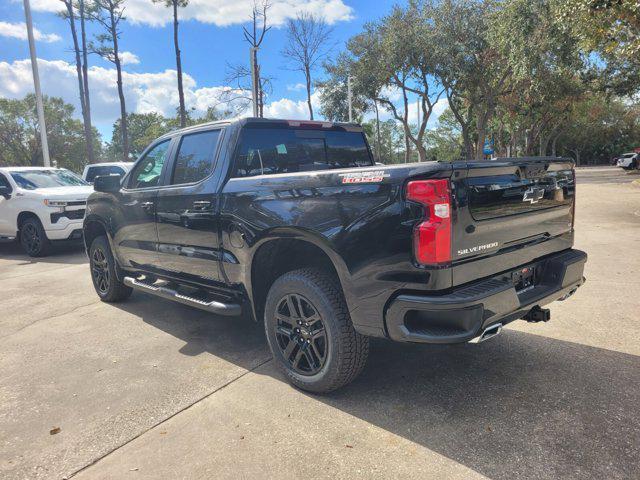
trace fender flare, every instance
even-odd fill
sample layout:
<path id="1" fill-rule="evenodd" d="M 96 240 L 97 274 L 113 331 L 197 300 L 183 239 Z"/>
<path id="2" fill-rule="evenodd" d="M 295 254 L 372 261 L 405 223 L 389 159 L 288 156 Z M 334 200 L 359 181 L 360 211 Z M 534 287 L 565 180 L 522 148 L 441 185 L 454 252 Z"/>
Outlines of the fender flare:
<path id="1" fill-rule="evenodd" d="M 353 305 L 350 300 L 351 295 L 346 286 L 350 284 L 351 278 L 351 274 L 341 255 L 337 252 L 333 244 L 325 237 L 314 231 L 302 228 L 288 227 L 276 227 L 267 231 L 251 244 L 251 254 L 249 260 L 245 266 L 244 281 L 247 296 L 250 302 L 254 317 L 257 318 L 253 290 L 253 270 L 254 260 L 260 249 L 271 242 L 281 240 L 294 240 L 308 243 L 320 249 L 329 259 L 337 273 L 341 288 L 347 301 L 348 306 Z"/>

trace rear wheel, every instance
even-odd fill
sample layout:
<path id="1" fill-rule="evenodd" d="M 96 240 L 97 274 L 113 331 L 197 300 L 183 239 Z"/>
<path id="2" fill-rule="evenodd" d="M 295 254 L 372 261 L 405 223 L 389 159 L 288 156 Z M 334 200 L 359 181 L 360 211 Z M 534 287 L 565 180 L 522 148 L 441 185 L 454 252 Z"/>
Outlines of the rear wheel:
<path id="1" fill-rule="evenodd" d="M 368 354 L 369 344 L 368 338 L 356 332 L 353 327 L 343 295 L 337 280 L 321 271 L 313 269 L 303 269 L 287 273 L 275 281 L 268 294 L 265 309 L 265 328 L 268 342 L 276 363 L 292 384 L 304 390 L 320 393 L 332 391 L 351 382 L 364 368 Z"/>
<path id="2" fill-rule="evenodd" d="M 46 256 L 49 252 L 51 244 L 41 223 L 40 220 L 34 217 L 30 217 L 23 222 L 20 228 L 20 242 L 22 247 L 27 254 L 32 257 L 39 257 Z"/>
<path id="3" fill-rule="evenodd" d="M 118 280 L 116 273 L 116 265 L 106 236 L 99 236 L 93 240 L 89 252 L 89 256 L 92 279 L 94 286 L 96 292 L 102 301 L 111 303 L 126 300 L 131 294 L 133 290 Z"/>

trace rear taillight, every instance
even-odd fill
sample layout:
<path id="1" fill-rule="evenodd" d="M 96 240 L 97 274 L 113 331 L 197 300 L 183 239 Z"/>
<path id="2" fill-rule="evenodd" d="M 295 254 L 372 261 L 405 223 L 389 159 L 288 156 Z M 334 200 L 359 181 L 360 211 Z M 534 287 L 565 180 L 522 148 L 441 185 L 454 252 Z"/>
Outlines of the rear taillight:
<path id="1" fill-rule="evenodd" d="M 416 180 L 408 183 L 406 189 L 406 199 L 423 205 L 425 209 L 425 219 L 414 228 L 414 253 L 416 261 L 423 265 L 440 265 L 449 263 L 451 259 L 451 198 L 449 181 L 445 179 Z"/>

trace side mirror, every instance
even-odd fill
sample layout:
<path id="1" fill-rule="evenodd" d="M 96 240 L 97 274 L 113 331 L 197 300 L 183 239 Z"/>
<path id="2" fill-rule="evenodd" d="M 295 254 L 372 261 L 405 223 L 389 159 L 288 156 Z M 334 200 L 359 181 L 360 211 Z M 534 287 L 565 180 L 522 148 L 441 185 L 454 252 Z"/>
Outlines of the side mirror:
<path id="1" fill-rule="evenodd" d="M 0 196 L 1 196 L 8 200 L 9 199 L 11 198 L 11 188 L 5 185 L 1 185 L 3 186 L 0 186 Z"/>
<path id="2" fill-rule="evenodd" d="M 108 193 L 115 193 L 121 190 L 121 183 L 122 175 L 107 175 L 105 176 L 97 176 L 94 180 L 94 191 Z"/>

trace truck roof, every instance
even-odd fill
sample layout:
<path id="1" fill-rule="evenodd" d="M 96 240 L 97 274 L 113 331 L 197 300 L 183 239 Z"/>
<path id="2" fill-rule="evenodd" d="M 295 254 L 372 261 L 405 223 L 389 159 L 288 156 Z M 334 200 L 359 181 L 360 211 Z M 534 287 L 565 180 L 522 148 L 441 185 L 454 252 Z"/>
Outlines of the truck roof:
<path id="1" fill-rule="evenodd" d="M 1 167 L 0 165 L 0 170 L 8 172 L 14 172 L 31 171 L 54 170 L 63 170 L 63 168 L 51 167 L 43 167 L 45 166 L 37 167 L 31 166 L 27 167 L 23 166 L 17 166 Z"/>
<path id="2" fill-rule="evenodd" d="M 182 134 L 201 129 L 204 127 L 220 127 L 231 124 L 236 123 L 242 126 L 254 124 L 255 125 L 260 124 L 265 125 L 272 124 L 275 126 L 279 125 L 281 126 L 285 125 L 293 127 L 313 127 L 325 129 L 339 129 L 356 132 L 364 131 L 360 125 L 353 123 L 336 122 L 326 121 L 296 120 L 259 118 L 251 117 L 236 118 L 208 122 L 179 129 L 168 133 L 158 138 L 167 138 L 177 134 Z"/>

